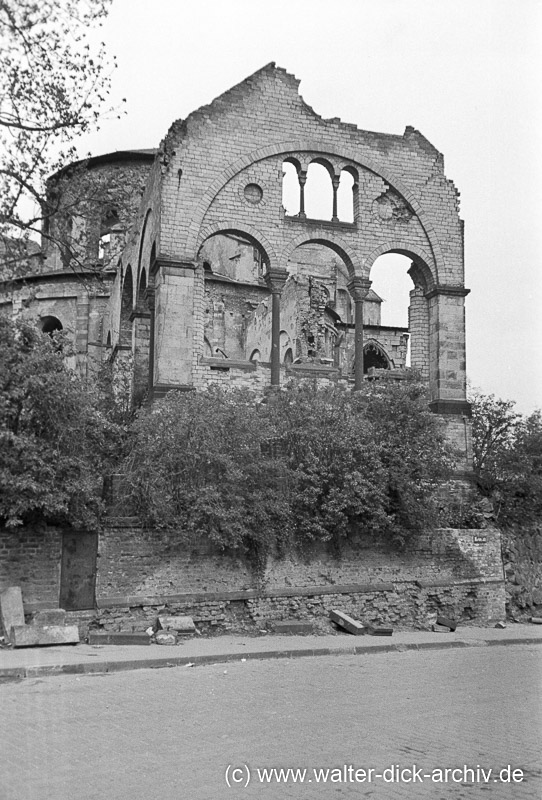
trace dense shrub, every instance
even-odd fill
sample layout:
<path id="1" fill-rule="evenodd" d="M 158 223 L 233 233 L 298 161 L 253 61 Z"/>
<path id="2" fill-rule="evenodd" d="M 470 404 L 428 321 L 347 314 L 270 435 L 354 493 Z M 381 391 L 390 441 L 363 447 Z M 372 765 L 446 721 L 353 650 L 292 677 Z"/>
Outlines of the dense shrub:
<path id="1" fill-rule="evenodd" d="M 437 522 L 436 487 L 449 470 L 451 461 L 437 418 L 428 411 L 425 390 L 417 381 L 408 381 L 367 383 L 359 393 L 331 385 L 318 389 L 313 382 L 296 382 L 277 392 L 270 392 L 262 403 L 252 393 L 213 388 L 201 393 L 172 393 L 151 410 L 142 411 L 134 426 L 131 451 L 124 468 L 135 509 L 151 525 L 174 528 L 187 540 L 208 535 L 218 546 L 258 553 L 304 546 L 313 541 L 330 541 L 337 547 L 364 534 L 403 545 L 413 535 Z"/>

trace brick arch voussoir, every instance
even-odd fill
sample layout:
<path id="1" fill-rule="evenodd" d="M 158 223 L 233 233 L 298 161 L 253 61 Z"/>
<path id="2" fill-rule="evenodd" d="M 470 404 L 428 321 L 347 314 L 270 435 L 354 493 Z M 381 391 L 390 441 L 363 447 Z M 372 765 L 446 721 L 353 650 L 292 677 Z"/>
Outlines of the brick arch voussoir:
<path id="1" fill-rule="evenodd" d="M 362 276 L 358 266 L 360 261 L 359 256 L 353 248 L 340 237 L 330 233 L 328 229 L 320 229 L 316 228 L 297 236 L 289 241 L 286 246 L 281 252 L 279 264 L 281 269 L 286 269 L 289 260 L 296 248 L 304 244 L 315 243 L 327 246 L 339 255 L 343 260 L 349 271 L 350 277 Z"/>
<path id="2" fill-rule="evenodd" d="M 212 236 L 220 233 L 224 233 L 228 231 L 237 231 L 245 234 L 256 241 L 263 249 L 270 265 L 275 267 L 279 264 L 275 248 L 268 238 L 258 229 L 246 223 L 233 219 L 223 220 L 219 223 L 213 223 L 200 230 L 196 243 L 195 250 L 195 258 L 206 240 Z"/>
<path id="3" fill-rule="evenodd" d="M 423 208 L 414 194 L 400 179 L 383 166 L 369 159 L 360 160 L 359 152 L 349 148 L 343 150 L 339 153 L 335 153 L 332 147 L 324 147 L 321 141 L 303 140 L 280 142 L 260 148 L 240 158 L 221 173 L 208 188 L 197 205 L 188 233 L 187 246 L 188 252 L 196 250 L 200 230 L 206 213 L 213 200 L 227 182 L 244 169 L 259 161 L 278 155 L 302 151 L 308 151 L 347 160 L 378 175 L 397 191 L 408 203 L 418 218 L 428 238 L 438 270 L 445 267 L 445 260 L 436 233 Z"/>
<path id="4" fill-rule="evenodd" d="M 426 277 L 428 278 L 428 288 L 438 284 L 438 265 L 436 260 L 430 252 L 419 246 L 406 241 L 393 239 L 382 243 L 370 253 L 364 261 L 364 270 L 368 276 L 371 269 L 378 257 L 387 253 L 394 252 L 398 252 L 405 255 L 410 255 L 421 260 L 425 268 Z"/>

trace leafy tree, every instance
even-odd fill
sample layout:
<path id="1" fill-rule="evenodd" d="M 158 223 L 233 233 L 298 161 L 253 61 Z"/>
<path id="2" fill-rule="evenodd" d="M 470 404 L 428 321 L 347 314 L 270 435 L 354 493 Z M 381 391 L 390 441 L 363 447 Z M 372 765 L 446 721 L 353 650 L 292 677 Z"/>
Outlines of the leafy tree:
<path id="1" fill-rule="evenodd" d="M 119 441 L 118 427 L 109 421 L 101 410 L 99 397 L 68 367 L 62 349 L 64 340 L 42 334 L 33 326 L 21 321 L 15 324 L 0 314 L 0 521 L 11 527 L 36 518 L 82 527 L 96 527 L 102 510 L 102 476 L 114 460 Z"/>
<path id="2" fill-rule="evenodd" d="M 97 124 L 109 91 L 110 67 L 106 59 L 103 45 L 94 48 L 88 41 L 88 31 L 106 15 L 111 0 L 0 0 L 0 44 L 1 52 L 0 91 L 0 246 L 4 259 L 16 273 L 17 264 L 31 252 L 23 241 L 28 235 L 47 233 L 47 224 L 57 209 L 44 197 L 45 177 L 76 158 L 72 143 L 73 137 L 87 131 Z"/>
<path id="3" fill-rule="evenodd" d="M 475 393 L 471 399 L 473 414 L 473 435 L 474 469 L 482 493 L 492 498 L 496 517 L 503 525 L 528 524 L 539 519 L 542 512 L 542 419 L 540 410 L 524 418 L 514 410 L 515 402 L 497 399 L 494 395 Z"/>

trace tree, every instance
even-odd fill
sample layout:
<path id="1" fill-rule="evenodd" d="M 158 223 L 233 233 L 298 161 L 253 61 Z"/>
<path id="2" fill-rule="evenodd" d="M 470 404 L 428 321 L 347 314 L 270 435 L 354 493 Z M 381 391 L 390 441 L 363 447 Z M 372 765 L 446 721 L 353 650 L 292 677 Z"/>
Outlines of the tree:
<path id="1" fill-rule="evenodd" d="M 95 48 L 88 41 L 88 31 L 106 15 L 111 0 L 0 0 L 0 43 L 1 51 L 0 88 L 0 254 L 13 273 L 35 248 L 24 243 L 30 236 L 47 235 L 47 224 L 58 209 L 45 192 L 45 178 L 76 157 L 72 139 L 96 126 L 109 91 L 111 65 L 106 59 L 103 44 Z"/>
<path id="2" fill-rule="evenodd" d="M 64 348 L 68 346 L 62 339 L 39 333 L 36 327 L 22 321 L 14 323 L 0 314 L 0 521 L 8 526 L 16 526 L 36 518 L 86 528 L 97 527 L 102 510 L 102 476 L 112 462 L 121 439 L 118 426 L 109 421 L 101 409 L 100 397 L 67 366 Z"/>
<path id="3" fill-rule="evenodd" d="M 472 395 L 474 468 L 478 484 L 483 494 L 492 498 L 496 518 L 504 525 L 519 524 L 528 524 L 540 518 L 542 511 L 542 418 L 540 410 L 526 417 L 515 412 L 515 402 L 498 399 L 493 395 L 484 395 L 477 392 Z"/>

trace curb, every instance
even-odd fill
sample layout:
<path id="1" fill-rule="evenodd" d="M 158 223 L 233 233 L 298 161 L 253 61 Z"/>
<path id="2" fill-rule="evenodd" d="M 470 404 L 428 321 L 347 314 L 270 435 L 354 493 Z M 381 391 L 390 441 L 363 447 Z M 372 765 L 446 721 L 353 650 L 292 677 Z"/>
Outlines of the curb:
<path id="1" fill-rule="evenodd" d="M 189 657 L 185 656 L 152 658 L 140 660 L 93 662 L 22 667 L 0 668 L 0 680 L 6 681 L 49 676 L 66 675 L 103 674 L 140 669 L 155 669 L 188 666 L 203 666 L 213 664 L 254 660 L 264 660 L 322 656 L 365 655 L 382 653 L 467 648 L 493 646 L 542 644 L 542 638 L 499 639 L 459 640 L 415 643 L 387 644 L 369 646 L 357 645 L 333 648 L 326 647 L 320 648 L 262 651 L 250 651 L 242 653 L 212 654 Z"/>

